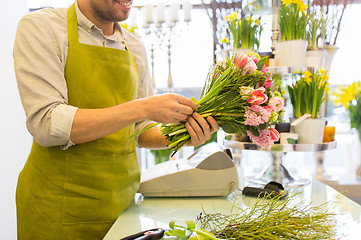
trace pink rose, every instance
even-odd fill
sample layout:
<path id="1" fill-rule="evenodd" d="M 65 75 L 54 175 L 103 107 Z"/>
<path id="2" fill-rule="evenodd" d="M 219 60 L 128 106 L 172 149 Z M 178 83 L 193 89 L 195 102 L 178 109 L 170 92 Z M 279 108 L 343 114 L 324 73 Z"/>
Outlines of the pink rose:
<path id="1" fill-rule="evenodd" d="M 253 60 L 248 57 L 245 53 L 241 52 L 238 52 L 234 60 L 234 64 L 241 69 L 249 70 L 246 72 L 251 73 L 257 69 L 257 66 Z"/>
<path id="2" fill-rule="evenodd" d="M 277 111 L 277 112 L 281 110 L 283 108 L 284 104 L 283 100 L 281 99 L 283 98 L 277 97 L 272 97 L 269 101 L 268 105 L 273 111 Z"/>
<path id="3" fill-rule="evenodd" d="M 280 137 L 280 136 L 279 132 L 275 129 L 274 128 L 270 128 L 269 130 L 271 139 L 273 141 L 278 141 Z"/>
<path id="4" fill-rule="evenodd" d="M 259 105 L 265 103 L 268 99 L 267 95 L 264 94 L 265 89 L 264 87 L 260 87 L 253 91 L 252 93 L 249 99 L 248 98 L 248 103 L 250 103 L 252 105 Z"/>

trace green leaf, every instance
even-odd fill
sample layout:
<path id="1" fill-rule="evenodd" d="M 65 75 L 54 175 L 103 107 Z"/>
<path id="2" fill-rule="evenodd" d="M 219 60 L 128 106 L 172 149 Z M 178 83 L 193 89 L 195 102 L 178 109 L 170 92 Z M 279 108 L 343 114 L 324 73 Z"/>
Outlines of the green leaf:
<path id="1" fill-rule="evenodd" d="M 255 137 L 259 137 L 260 133 L 259 132 L 256 128 L 250 127 L 249 129 L 251 132 Z"/>
<path id="2" fill-rule="evenodd" d="M 175 227 L 175 221 L 170 221 L 169 223 L 169 227 L 170 229 L 174 229 Z"/>
<path id="3" fill-rule="evenodd" d="M 187 229 L 190 230 L 194 230 L 195 229 L 195 225 L 194 221 L 190 220 L 188 220 L 184 222 L 187 224 Z"/>
<path id="4" fill-rule="evenodd" d="M 266 129 L 267 125 L 265 122 L 264 124 L 260 124 L 258 127 L 259 130 L 262 130 Z"/>
<path id="5" fill-rule="evenodd" d="M 232 125 L 228 123 L 223 123 L 225 124 L 219 124 L 220 127 L 227 133 L 236 133 L 237 131 L 237 129 L 232 126 Z"/>
<path id="6" fill-rule="evenodd" d="M 179 238 L 186 237 L 186 230 L 175 229 L 171 230 L 170 230 L 165 233 L 170 236 L 174 236 Z"/>
<path id="7" fill-rule="evenodd" d="M 256 65 L 257 65 L 257 70 L 261 71 L 263 67 L 264 66 L 266 61 L 268 57 L 266 57 L 268 56 L 264 57 L 260 60 L 258 61 Z"/>
<path id="8" fill-rule="evenodd" d="M 199 240 L 204 240 L 215 239 L 213 240 L 217 239 L 214 234 L 205 230 L 202 229 L 198 229 L 194 231 L 198 234 L 197 235 Z"/>

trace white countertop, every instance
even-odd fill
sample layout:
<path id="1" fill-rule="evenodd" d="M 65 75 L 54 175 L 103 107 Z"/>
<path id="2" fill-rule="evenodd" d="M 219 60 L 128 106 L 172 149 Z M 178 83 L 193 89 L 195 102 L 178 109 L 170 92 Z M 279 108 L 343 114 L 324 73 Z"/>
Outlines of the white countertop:
<path id="1" fill-rule="evenodd" d="M 170 221 L 175 220 L 191 220 L 195 221 L 198 214 L 202 212 L 202 208 L 207 212 L 213 211 L 229 213 L 233 204 L 232 198 L 221 197 L 213 198 L 214 197 L 204 198 L 144 198 L 141 196 L 131 207 L 121 214 L 106 235 L 103 240 L 118 240 L 122 238 L 138 232 L 153 228 L 163 228 L 167 229 Z M 338 192 L 320 181 L 313 179 L 310 184 L 302 187 L 288 189 L 291 194 L 300 193 L 292 197 L 292 201 L 299 202 L 303 201 L 305 204 L 312 202 L 313 205 L 318 206 L 326 202 L 333 202 L 333 204 L 329 204 L 330 209 L 329 211 L 336 214 L 337 226 L 337 238 L 342 239 L 360 239 L 361 233 L 361 206 Z M 233 194 L 239 206 L 246 208 L 253 205 L 256 198 L 246 197 L 241 195 L 241 191 L 237 190 Z M 240 182 L 240 189 L 244 187 L 244 182 Z M 338 195 L 337 202 L 334 201 Z"/>

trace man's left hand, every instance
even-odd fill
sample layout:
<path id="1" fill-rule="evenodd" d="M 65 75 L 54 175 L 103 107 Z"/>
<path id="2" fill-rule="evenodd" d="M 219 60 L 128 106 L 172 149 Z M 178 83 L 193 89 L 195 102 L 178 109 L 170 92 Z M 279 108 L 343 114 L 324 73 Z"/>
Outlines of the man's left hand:
<path id="1" fill-rule="evenodd" d="M 193 113 L 193 115 L 189 117 L 188 118 L 186 123 L 185 124 L 186 130 L 187 128 L 189 135 L 190 133 L 191 138 L 190 142 L 186 145 L 191 146 L 198 146 L 205 143 L 205 142 L 211 138 L 212 133 L 213 133 L 219 130 L 219 126 L 215 119 L 214 118 L 210 116 L 205 119 L 202 116 L 197 113 Z"/>

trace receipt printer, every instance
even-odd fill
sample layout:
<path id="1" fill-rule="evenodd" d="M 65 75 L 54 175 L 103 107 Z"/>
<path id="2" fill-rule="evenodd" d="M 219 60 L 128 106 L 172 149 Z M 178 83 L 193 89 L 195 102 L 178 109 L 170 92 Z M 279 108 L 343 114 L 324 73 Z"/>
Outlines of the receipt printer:
<path id="1" fill-rule="evenodd" d="M 155 197 L 194 197 L 217 196 L 226 196 L 238 188 L 239 180 L 237 169 L 233 162 L 231 153 L 227 148 L 224 152 L 221 147 L 215 143 L 211 143 L 199 149 L 186 159 L 171 160 L 156 165 L 146 170 L 141 176 L 141 181 L 139 190 L 144 196 Z"/>

